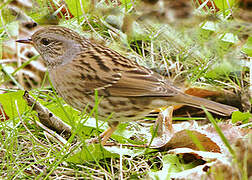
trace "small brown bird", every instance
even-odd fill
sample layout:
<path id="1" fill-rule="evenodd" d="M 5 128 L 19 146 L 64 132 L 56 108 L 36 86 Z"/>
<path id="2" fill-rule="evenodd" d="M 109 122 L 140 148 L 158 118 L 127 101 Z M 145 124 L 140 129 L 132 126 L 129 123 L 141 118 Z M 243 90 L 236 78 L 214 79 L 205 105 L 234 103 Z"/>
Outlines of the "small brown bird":
<path id="1" fill-rule="evenodd" d="M 145 116 L 153 109 L 168 105 L 183 104 L 200 108 L 204 106 L 210 111 L 221 115 L 228 116 L 237 109 L 233 107 L 225 105 L 201 98 L 185 94 L 177 88 L 170 82 L 162 76 L 136 63 L 114 51 L 108 48 L 90 41 L 81 36 L 73 30 L 64 27 L 56 26 L 49 26 L 39 30 L 33 34 L 31 38 L 23 40 L 17 40 L 17 42 L 33 44 L 46 63 L 48 67 L 49 74 L 54 87 L 62 98 L 71 106 L 81 111 L 88 105 L 87 110 L 91 111 L 95 104 L 95 98 L 94 94 L 97 89 L 98 95 L 103 97 L 99 104 L 98 115 L 99 120 L 105 120 L 111 113 L 115 113 L 108 121 L 110 128 L 101 135 L 103 145 L 115 130 L 119 122 L 128 121 L 133 121 Z"/>

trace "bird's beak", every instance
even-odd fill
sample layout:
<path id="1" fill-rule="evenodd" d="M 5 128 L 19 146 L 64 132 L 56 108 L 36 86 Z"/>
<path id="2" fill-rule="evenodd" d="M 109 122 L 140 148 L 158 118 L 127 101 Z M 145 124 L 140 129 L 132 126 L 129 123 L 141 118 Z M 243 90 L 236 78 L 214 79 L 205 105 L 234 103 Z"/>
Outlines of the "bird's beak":
<path id="1" fill-rule="evenodd" d="M 28 39 L 22 39 L 16 40 L 16 42 L 21 43 L 29 44 L 33 45 L 33 42 L 31 38 L 26 38 Z"/>

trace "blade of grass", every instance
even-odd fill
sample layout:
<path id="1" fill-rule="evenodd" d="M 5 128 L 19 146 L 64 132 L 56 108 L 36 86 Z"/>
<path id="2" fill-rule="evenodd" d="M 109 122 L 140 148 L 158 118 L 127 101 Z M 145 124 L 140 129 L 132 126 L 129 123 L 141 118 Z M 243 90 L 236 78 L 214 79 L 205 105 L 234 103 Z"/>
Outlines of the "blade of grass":
<path id="1" fill-rule="evenodd" d="M 31 61 L 36 60 L 37 60 L 40 55 L 36 55 L 38 56 L 34 56 L 20 66 L 12 73 L 10 74 L 13 76 L 20 70 L 30 63 Z"/>
<path id="2" fill-rule="evenodd" d="M 98 119 L 98 106 L 102 99 L 103 98 L 99 98 L 98 93 L 97 89 L 96 91 L 95 89 L 95 108 L 94 106 L 95 110 L 95 115 L 96 123 L 97 135 L 98 133 L 99 134 L 99 130 Z M 102 151 L 103 157 L 105 157 L 105 154 L 103 146 L 102 148 L 101 139 L 100 137 L 98 134 L 99 140 L 100 147 Z M 111 173 L 110 170 L 109 166 L 106 159 L 104 158 L 103 158 L 105 162 L 105 164 L 109 172 Z M 98 164 L 98 161 L 97 162 Z"/>
<path id="3" fill-rule="evenodd" d="M 220 128 L 217 124 L 215 120 L 211 114 L 207 111 L 205 107 L 202 107 L 208 118 L 213 125 L 216 131 L 225 145 L 226 146 L 233 157 L 233 158 L 237 158 L 236 157 L 235 151 L 232 148 L 230 144 Z"/>
<path id="4" fill-rule="evenodd" d="M 201 143 L 199 139 L 197 137 L 192 131 L 188 130 L 186 130 L 186 131 L 188 135 L 192 140 L 194 144 L 198 147 L 200 151 L 206 151 L 204 147 Z"/>
<path id="5" fill-rule="evenodd" d="M 4 66 L 2 66 L 2 70 L 12 81 L 19 89 L 24 90 L 24 89 L 16 80 L 13 76 L 9 73 L 8 72 Z"/>

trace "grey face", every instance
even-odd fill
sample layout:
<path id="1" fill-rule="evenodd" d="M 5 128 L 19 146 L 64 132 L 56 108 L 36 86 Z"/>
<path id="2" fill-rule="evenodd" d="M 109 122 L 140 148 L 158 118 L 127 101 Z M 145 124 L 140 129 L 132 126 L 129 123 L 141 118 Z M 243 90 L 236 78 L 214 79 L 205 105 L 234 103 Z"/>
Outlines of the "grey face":
<path id="1" fill-rule="evenodd" d="M 63 37 L 56 37 L 59 36 L 51 33 L 42 33 L 40 34 L 36 34 L 32 36 L 32 40 L 36 49 L 46 62 L 49 65 L 53 63 L 53 62 L 64 54 L 68 45 L 67 44 L 67 40 L 63 39 Z"/>
<path id="2" fill-rule="evenodd" d="M 32 37 L 32 41 L 34 45 L 34 46 L 39 53 L 46 62 L 48 66 L 49 67 L 50 67 L 61 64 L 71 61 L 76 55 L 78 53 L 81 51 L 81 46 L 80 42 L 75 40 L 75 39 L 69 37 L 68 34 L 71 32 L 65 32 L 65 34 L 61 34 L 57 32 L 45 31 L 40 30 L 40 31 L 35 33 Z"/>

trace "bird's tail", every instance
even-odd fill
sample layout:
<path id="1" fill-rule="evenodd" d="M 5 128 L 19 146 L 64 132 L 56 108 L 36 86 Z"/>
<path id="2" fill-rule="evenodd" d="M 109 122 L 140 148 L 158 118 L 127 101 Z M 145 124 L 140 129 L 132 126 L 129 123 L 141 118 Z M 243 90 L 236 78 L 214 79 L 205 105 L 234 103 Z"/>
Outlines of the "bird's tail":
<path id="1" fill-rule="evenodd" d="M 227 105 L 226 105 L 209 100 L 202 98 L 185 94 L 180 94 L 180 95 L 176 97 L 176 102 L 180 102 L 183 104 L 188 105 L 190 106 L 199 108 L 204 107 L 209 111 L 223 116 L 230 116 L 234 111 L 238 111 L 238 109 L 234 107 Z"/>

